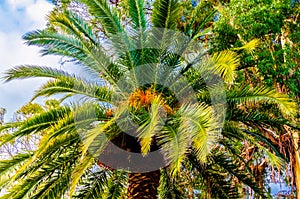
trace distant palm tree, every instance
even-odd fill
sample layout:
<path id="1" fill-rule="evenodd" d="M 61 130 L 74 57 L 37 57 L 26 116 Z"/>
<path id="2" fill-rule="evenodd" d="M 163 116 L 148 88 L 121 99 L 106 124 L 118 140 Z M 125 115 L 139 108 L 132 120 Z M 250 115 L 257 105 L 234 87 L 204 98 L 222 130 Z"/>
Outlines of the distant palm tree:
<path id="1" fill-rule="evenodd" d="M 295 112 L 295 104 L 286 96 L 262 87 L 254 89 L 246 86 L 233 84 L 234 72 L 238 64 L 238 58 L 234 52 L 226 51 L 207 57 L 204 49 L 194 40 L 189 40 L 176 31 L 180 13 L 177 0 L 158 0 L 154 2 L 149 23 L 146 16 L 143 0 L 129 0 L 124 8 L 117 10 L 105 0 L 80 0 L 89 8 L 90 18 L 84 19 L 70 11 L 57 9 L 48 16 L 49 28 L 28 33 L 24 37 L 28 44 L 42 47 L 43 55 L 56 55 L 68 57 L 85 69 L 98 81 L 88 80 L 66 72 L 47 67 L 35 66 L 19 66 L 8 71 L 5 77 L 6 81 L 36 77 L 52 78 L 36 92 L 33 98 L 63 94 L 62 100 L 70 100 L 68 105 L 52 108 L 22 122 L 9 123 L 0 127 L 1 131 L 12 128 L 16 130 L 11 134 L 0 137 L 2 145 L 23 136 L 43 132 L 36 151 L 16 155 L 14 159 L 0 162 L 1 179 L 0 188 L 5 187 L 9 193 L 0 198 L 61 198 L 66 194 L 79 198 L 158 198 L 158 190 L 162 198 L 181 198 L 186 186 L 191 196 L 196 186 L 206 191 L 205 198 L 218 197 L 238 197 L 234 186 L 226 175 L 230 174 L 263 195 L 248 175 L 247 171 L 234 161 L 239 158 L 231 144 L 245 138 L 257 143 L 260 127 L 264 128 L 286 124 L 287 120 L 270 117 L 270 113 L 264 113 L 254 110 L 265 103 L 275 105 L 282 114 L 291 115 Z M 198 186 L 184 184 L 184 189 L 177 180 L 178 176 L 184 177 L 184 173 L 190 176 L 204 176 L 200 180 L 207 185 Z M 228 110 L 225 115 L 218 111 L 224 108 L 223 92 L 227 94 Z M 111 142 L 131 155 L 125 156 L 110 147 Z M 138 153 L 146 162 L 130 162 L 130 158 Z M 151 153 L 159 151 L 158 159 L 149 159 Z M 126 27 L 120 18 L 126 12 Z M 128 117 L 139 127 L 129 126 Z M 73 96 L 80 96 L 81 100 L 70 102 Z M 124 164 L 128 166 L 132 172 L 126 172 Z M 215 169 L 219 169 L 223 175 L 216 173 Z M 225 82 L 220 84 L 219 75 Z M 223 131 L 221 123 L 225 120 Z"/>

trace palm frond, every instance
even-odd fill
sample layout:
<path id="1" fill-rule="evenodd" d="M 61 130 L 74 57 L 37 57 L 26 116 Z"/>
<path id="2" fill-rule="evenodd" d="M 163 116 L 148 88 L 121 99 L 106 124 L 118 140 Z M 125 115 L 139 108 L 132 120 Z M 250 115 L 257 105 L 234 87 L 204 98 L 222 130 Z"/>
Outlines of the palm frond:
<path id="1" fill-rule="evenodd" d="M 202 36 L 207 33 L 209 33 L 212 31 L 211 28 L 206 28 L 207 24 L 212 21 L 213 21 L 213 17 L 215 16 L 217 11 L 216 9 L 212 9 L 211 11 L 208 11 L 209 8 L 206 7 L 206 3 L 208 2 L 202 1 L 192 10 L 191 15 L 191 19 L 193 20 L 191 24 L 191 25 L 195 26 L 190 28 L 193 30 L 193 34 L 191 37 L 194 39 L 196 39 Z M 203 17 L 203 10 L 207 10 L 207 14 L 206 12 Z"/>
<path id="2" fill-rule="evenodd" d="M 266 144 L 266 146 L 259 144 L 258 139 L 259 137 L 256 132 L 256 134 L 249 132 L 251 131 L 244 130 L 244 137 L 249 141 L 259 148 L 263 154 L 267 157 L 268 161 L 271 165 L 275 166 L 278 168 L 286 168 L 287 164 L 286 159 L 271 142 L 267 139 L 259 140 L 260 141 L 264 141 L 264 144 Z M 270 150 L 274 149 L 273 150 L 272 153 Z M 264 136 L 259 136 L 262 137 Z M 269 148 L 267 147 L 270 147 L 270 149 Z M 252 136 L 249 136 L 250 135 Z"/>
<path id="3" fill-rule="evenodd" d="M 281 93 L 276 92 L 274 89 L 267 88 L 262 86 L 257 86 L 259 87 L 252 88 L 249 86 L 242 85 L 238 88 L 228 90 L 227 95 L 227 103 L 248 104 L 248 105 L 258 103 L 268 103 L 277 105 L 282 114 L 286 116 L 290 116 L 294 115 L 297 111 L 297 104 L 290 98 L 286 95 Z"/>
<path id="4" fill-rule="evenodd" d="M 84 199 L 97 199 L 102 198 L 105 192 L 107 184 L 111 174 L 111 172 L 106 170 L 102 170 L 93 172 L 87 170 L 85 175 L 81 178 L 80 184 L 81 188 L 79 188 L 79 189 L 73 197 L 75 198 Z"/>
<path id="5" fill-rule="evenodd" d="M 158 98 L 155 99 L 154 99 L 151 105 L 150 114 L 149 119 L 140 126 L 138 130 L 139 133 L 138 136 L 140 140 L 141 147 L 141 151 L 143 155 L 146 155 L 150 150 L 152 143 L 154 134 L 155 136 L 163 125 L 162 123 L 161 108 L 162 108 L 160 105 L 160 99 Z"/>
<path id="6" fill-rule="evenodd" d="M 180 19 L 179 14 L 179 7 L 180 7 L 177 0 L 158 0 L 154 2 L 154 5 L 152 17 L 152 22 L 154 27 L 170 29 L 175 29 L 177 25 L 177 20 Z"/>
<path id="7" fill-rule="evenodd" d="M 144 0 L 128 0 L 128 7 L 129 15 L 131 19 L 131 22 L 133 26 L 133 30 L 131 31 L 135 37 L 133 43 L 136 43 L 136 49 L 140 49 L 130 53 L 134 56 L 134 60 L 137 60 L 135 65 L 140 65 L 144 64 L 144 58 L 148 56 L 145 55 L 145 47 L 144 47 L 146 39 L 146 35 L 145 32 L 147 27 L 147 23 L 144 8 Z"/>
<path id="8" fill-rule="evenodd" d="M 285 161 L 286 163 L 286 159 L 280 151 L 280 149 L 268 138 L 260 132 L 256 131 L 248 131 L 244 130 L 244 131 L 247 135 L 249 141 L 250 140 L 248 136 L 252 136 L 255 140 L 254 142 L 256 143 L 259 142 L 259 141 L 264 143 L 265 144 L 264 148 L 269 149 L 272 151 L 272 152 L 273 155 L 271 155 L 269 153 L 271 152 L 267 151 L 269 157 L 271 157 L 271 160 L 270 163 L 272 163 L 274 162 L 276 166 L 278 166 L 284 168 L 284 165 L 287 164 L 283 162 Z M 277 158 L 276 160 L 275 159 L 276 157 L 274 159 L 273 156 L 274 154 L 275 156 L 276 154 Z M 272 160 L 272 159 L 275 160 L 275 161 L 273 161 Z"/>
<path id="9" fill-rule="evenodd" d="M 170 176 L 167 169 L 162 169 L 161 171 L 161 175 L 159 191 L 159 195 L 161 199 L 170 199 L 168 198 L 177 199 L 185 199 L 186 197 L 185 193 L 174 179 L 172 176 Z"/>
<path id="10" fill-rule="evenodd" d="M 32 100 L 36 99 L 38 97 L 44 96 L 48 97 L 54 95 L 62 93 L 63 94 L 68 94 L 68 98 L 74 95 L 80 95 L 86 97 L 93 98 L 103 102 L 110 102 L 111 100 L 111 92 L 108 87 L 101 86 L 94 83 L 90 83 L 74 77 L 61 77 L 59 78 L 54 79 L 56 80 L 51 80 L 46 83 L 40 88 L 36 91 L 35 90 L 35 94 L 32 99 Z"/>
<path id="11" fill-rule="evenodd" d="M 73 37 L 65 34 L 65 35 L 55 32 L 47 30 L 35 30 L 24 35 L 22 39 L 26 40 L 26 44 L 30 45 L 34 45 L 45 48 L 42 51 L 44 56 L 45 55 L 49 54 L 67 56 L 74 58 L 75 58 L 80 61 L 83 61 L 86 57 L 87 56 L 85 47 L 81 39 L 77 37 Z M 59 51 L 54 51 L 55 49 L 59 49 Z"/>
<path id="12" fill-rule="evenodd" d="M 185 152 L 186 154 L 188 150 L 189 140 L 189 135 L 188 135 L 183 132 L 182 133 L 177 131 L 177 129 L 169 125 L 167 127 L 166 124 L 159 136 L 159 144 L 165 154 L 166 158 L 170 164 L 171 171 L 173 176 L 177 174 L 180 170 L 181 164 L 183 161 L 185 157 Z"/>
<path id="13" fill-rule="evenodd" d="M 82 141 L 84 146 L 83 151 L 83 153 L 86 153 L 88 149 L 92 154 L 96 155 L 100 155 L 102 151 L 109 141 L 105 134 L 105 130 L 110 127 L 114 123 L 115 119 L 112 119 L 108 121 L 103 123 L 98 124 L 94 127 L 93 128 L 88 130 L 83 134 L 82 135 Z"/>
<path id="14" fill-rule="evenodd" d="M 35 116 L 21 123 L 17 123 L 21 126 L 18 129 L 11 134 L 9 134 L 3 139 L 2 139 L 0 144 L 1 146 L 19 137 L 25 136 L 27 135 L 36 133 L 41 132 L 46 129 L 50 127 L 58 120 L 71 112 L 69 107 L 58 107 L 60 108 L 53 109 Z"/>
<path id="15" fill-rule="evenodd" d="M 62 153 L 66 153 L 64 149 L 71 149 L 69 148 L 75 145 L 78 149 L 78 144 L 80 141 L 78 134 L 74 134 L 74 132 L 66 132 L 66 134 L 57 137 L 53 139 L 47 140 L 43 139 L 40 144 L 39 148 L 35 152 L 32 157 L 25 162 L 24 163 L 14 174 L 10 180 L 10 184 L 13 184 L 17 179 L 21 179 L 23 177 L 31 177 L 28 174 L 36 172 L 39 174 L 39 168 L 46 166 L 47 169 L 47 167 L 46 163 L 47 163 L 49 159 L 62 158 L 66 155 L 61 156 Z M 75 156 L 73 153 L 73 160 L 75 160 Z"/>
<path id="16" fill-rule="evenodd" d="M 233 82 L 235 73 L 234 73 L 239 64 L 239 59 L 236 53 L 235 52 L 226 50 L 226 51 L 219 52 L 212 55 L 211 60 L 213 61 L 214 65 L 213 67 L 215 67 L 217 71 L 221 76 L 224 80 L 226 82 L 231 83 Z"/>
<path id="17" fill-rule="evenodd" d="M 220 153 L 218 154 L 214 154 L 213 158 L 216 164 L 219 165 L 228 172 L 235 177 L 238 178 L 239 181 L 252 188 L 253 190 L 266 198 L 268 197 L 264 196 L 265 193 L 267 196 L 267 190 L 263 190 L 265 191 L 263 192 L 258 188 L 253 175 L 246 174 L 243 170 L 239 169 L 241 168 L 241 165 L 237 164 L 229 157 L 224 153 Z"/>
<path id="18" fill-rule="evenodd" d="M 201 191 L 199 195 L 204 198 L 208 197 L 215 198 L 236 198 L 236 199 L 240 198 L 240 194 L 238 192 L 237 187 L 233 186 L 232 187 L 231 179 L 232 181 L 232 176 L 228 175 L 223 169 L 212 162 L 212 158 L 210 158 L 210 161 L 205 164 L 198 162 L 195 156 L 192 152 L 189 156 L 188 160 L 191 164 L 195 171 L 198 171 L 193 175 L 197 175 L 198 181 L 198 186 L 195 187 L 196 190 L 200 190 Z"/>
<path id="19" fill-rule="evenodd" d="M 124 31 L 123 26 L 122 28 L 121 22 L 117 13 L 115 9 L 111 7 L 110 6 L 106 0 L 80 0 L 80 2 L 83 2 L 89 9 L 89 11 L 94 18 L 99 22 L 104 30 L 104 33 L 107 34 L 115 35 Z"/>
<path id="20" fill-rule="evenodd" d="M 48 15 L 48 20 L 50 24 L 56 28 L 60 28 L 60 30 L 67 33 L 68 34 L 73 35 L 79 38 L 83 41 L 87 41 L 92 44 L 96 46 L 98 46 L 99 41 L 93 31 L 92 27 L 88 24 L 80 17 L 76 14 L 70 11 L 68 11 L 60 12 L 56 10 L 54 10 L 54 11 L 49 14 L 51 15 Z"/>
<path id="21" fill-rule="evenodd" d="M 221 151 L 215 152 L 209 157 L 209 161 L 205 164 L 203 164 L 197 160 L 195 154 L 192 152 L 189 156 L 189 160 L 195 169 L 200 172 L 197 174 L 200 175 L 202 179 L 205 186 L 210 186 L 210 193 L 212 197 L 217 198 L 241 198 L 240 194 L 238 191 L 236 186 L 233 186 L 232 182 L 233 178 L 237 178 L 241 182 L 250 187 L 257 193 L 261 195 L 264 198 L 268 198 L 268 194 L 265 189 L 263 193 L 257 186 L 254 177 L 250 169 L 246 170 L 241 169 L 242 164 L 235 161 L 234 158 L 235 156 L 232 154 L 228 154 L 223 150 Z"/>
<path id="22" fill-rule="evenodd" d="M 60 171 L 57 171 L 53 173 L 49 179 L 50 180 L 43 180 L 39 185 L 36 190 L 38 190 L 29 198 L 36 199 L 43 199 L 59 197 L 63 197 L 65 194 L 68 188 L 67 184 L 69 183 L 71 174 L 71 168 L 65 168 L 63 171 L 60 167 Z"/>
<path id="23" fill-rule="evenodd" d="M 11 159 L 7 160 L 1 160 L 0 163 L 0 189 L 1 189 L 6 186 L 7 186 L 11 179 L 11 177 L 16 170 L 21 167 L 21 165 L 34 155 L 32 154 L 34 153 L 27 152 L 29 153 L 17 154 Z"/>
<path id="24" fill-rule="evenodd" d="M 1 197 L 1 199 L 12 198 L 23 198 L 33 194 L 35 189 L 40 195 L 38 196 L 42 198 L 50 195 L 57 194 L 56 196 L 62 196 L 67 188 L 67 186 L 61 187 L 66 181 L 66 177 L 70 176 L 71 166 L 76 160 L 76 152 L 69 148 L 68 153 L 62 153 L 59 150 L 58 153 L 52 155 L 51 161 L 43 161 L 37 160 L 41 163 L 36 162 L 23 169 L 22 168 L 22 173 L 18 172 L 15 174 L 14 179 L 18 176 L 18 180 L 13 183 L 8 192 L 8 193 Z M 42 187 L 39 190 L 38 187 Z M 51 179 L 47 180 L 44 179 Z"/>
<path id="25" fill-rule="evenodd" d="M 204 162 L 218 136 L 217 130 L 218 126 L 216 122 L 213 118 L 213 114 L 211 108 L 203 104 L 197 105 L 184 105 L 179 111 L 181 112 L 180 125 L 178 130 L 186 133 L 190 135 L 193 143 L 193 147 L 195 148 L 196 155 L 199 161 Z"/>
<path id="26" fill-rule="evenodd" d="M 255 49 L 260 45 L 260 40 L 258 39 L 254 39 L 252 40 L 244 45 L 244 46 L 236 48 L 233 48 L 233 50 L 245 50 L 247 53 L 252 54 L 253 54 Z"/>
<path id="27" fill-rule="evenodd" d="M 91 167 L 94 161 L 93 157 L 91 155 L 87 155 L 82 157 L 81 157 L 72 172 L 71 177 L 70 189 L 69 194 L 71 198 L 74 193 L 76 188 L 81 178 L 87 169 Z"/>
<path id="28" fill-rule="evenodd" d="M 159 141 L 163 151 L 166 152 L 167 158 L 171 164 L 172 171 L 175 175 L 180 170 L 181 164 L 184 160 L 188 152 L 191 145 L 196 148 L 196 154 L 199 161 L 204 162 L 218 136 L 217 129 L 216 121 L 213 119 L 213 115 L 210 108 L 203 104 L 195 105 L 185 104 L 181 106 L 178 112 L 179 120 L 178 127 L 166 126 L 163 130 L 159 137 Z"/>
<path id="29" fill-rule="evenodd" d="M 127 176 L 125 172 L 123 171 L 113 171 L 113 174 L 112 172 L 111 177 L 108 182 L 107 189 L 105 192 L 105 198 L 110 199 L 125 199 L 125 197 L 126 197 L 124 193 L 126 189 L 127 185 Z"/>
<path id="30" fill-rule="evenodd" d="M 146 26 L 146 20 L 144 10 L 144 0 L 128 0 L 128 7 L 130 16 L 132 20 L 134 30 L 135 29 L 141 31 L 145 30 Z"/>
<path id="31" fill-rule="evenodd" d="M 23 37 L 28 45 L 35 45 L 43 47 L 43 55 L 53 54 L 54 55 L 67 56 L 72 58 L 81 63 L 86 67 L 96 74 L 104 73 L 108 80 L 114 82 L 116 81 L 116 77 L 119 75 L 119 71 L 113 70 L 108 70 L 112 63 L 110 59 L 103 50 L 100 46 L 95 46 L 92 42 L 88 42 L 82 39 L 82 37 L 74 37 L 73 35 L 69 35 L 51 31 L 47 30 L 39 30 L 28 33 Z"/>
<path id="32" fill-rule="evenodd" d="M 250 110 L 244 111 L 235 107 L 230 107 L 230 112 L 228 111 L 226 120 L 227 119 L 229 121 L 233 121 L 240 122 L 244 123 L 246 125 L 251 126 L 255 129 L 255 126 L 260 126 L 264 128 L 270 127 L 279 131 L 283 130 L 283 126 L 285 125 L 289 125 L 288 120 L 282 117 L 272 117 L 270 113 L 268 113 L 256 110 Z"/>
<path id="33" fill-rule="evenodd" d="M 9 169 L 18 165 L 27 159 L 33 156 L 31 155 L 33 154 L 27 153 L 25 154 L 18 154 L 13 157 L 13 159 L 9 160 L 1 160 L 0 163 L 0 170 L 1 174 L 4 173 L 9 170 Z"/>
<path id="34" fill-rule="evenodd" d="M 57 78 L 60 77 L 71 77 L 72 75 L 64 71 L 49 67 L 38 66 L 30 65 L 23 65 L 11 69 L 6 72 L 4 77 L 2 78 L 7 82 L 17 79 L 23 79 L 35 77 Z"/>

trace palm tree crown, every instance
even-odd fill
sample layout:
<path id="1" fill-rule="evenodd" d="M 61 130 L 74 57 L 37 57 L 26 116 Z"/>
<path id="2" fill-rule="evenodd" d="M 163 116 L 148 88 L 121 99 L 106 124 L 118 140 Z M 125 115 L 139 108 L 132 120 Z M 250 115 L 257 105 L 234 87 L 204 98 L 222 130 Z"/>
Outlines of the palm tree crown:
<path id="1" fill-rule="evenodd" d="M 210 178 L 210 185 L 204 186 L 207 192 L 218 197 L 237 197 L 237 190 L 223 177 L 217 175 L 212 171 L 217 168 L 225 172 L 230 172 L 229 178 L 237 178 L 263 196 L 262 191 L 255 186 L 254 181 L 246 167 L 242 167 L 234 143 L 244 139 L 253 142 L 270 157 L 277 159 L 268 149 L 272 148 L 276 152 L 272 144 L 266 141 L 263 147 L 255 141 L 265 137 L 258 132 L 268 128 L 281 129 L 283 124 L 289 125 L 287 118 L 292 116 L 296 109 L 295 104 L 286 96 L 264 87 L 254 88 L 247 86 L 234 84 L 234 73 L 239 61 L 236 53 L 228 50 L 209 56 L 207 49 L 200 44 L 196 33 L 191 40 L 178 31 L 178 21 L 181 17 L 179 9 L 181 2 L 177 0 L 155 0 L 150 15 L 145 12 L 143 0 L 128 0 L 124 9 L 117 9 L 104 0 L 79 0 L 89 9 L 89 17 L 83 19 L 78 14 L 66 9 L 55 9 L 48 17 L 49 24 L 48 28 L 27 33 L 24 37 L 28 45 L 35 45 L 42 48 L 42 55 L 56 55 L 71 58 L 79 67 L 83 67 L 91 75 L 87 78 L 49 67 L 25 65 L 10 69 L 4 78 L 8 81 L 36 77 L 46 77 L 51 79 L 34 94 L 33 99 L 43 96 L 47 97 L 59 94 L 68 104 L 47 110 L 22 122 L 10 123 L 0 127 L 1 131 L 12 128 L 17 129 L 12 133 L 1 137 L 1 146 L 18 138 L 33 134 L 40 134 L 40 141 L 36 150 L 17 155 L 11 160 L 0 162 L 1 174 L 0 186 L 8 188 L 8 193 L 0 198 L 59 198 L 66 194 L 80 198 L 126 198 L 157 198 L 158 191 L 163 198 L 179 197 L 185 193 L 176 193 L 178 187 L 174 187 L 167 192 L 165 188 L 180 184 L 179 175 L 199 176 L 199 181 L 206 182 Z M 264 107 L 271 104 L 281 113 L 277 119 L 268 113 L 264 113 Z M 220 182 L 224 185 L 224 191 L 211 193 L 211 187 L 220 188 Z M 13 174 L 10 178 L 3 178 L 4 174 Z M 200 23 L 196 30 L 206 25 Z M 196 6 L 194 13 L 200 11 Z M 158 188 L 158 181 L 163 188 Z"/>

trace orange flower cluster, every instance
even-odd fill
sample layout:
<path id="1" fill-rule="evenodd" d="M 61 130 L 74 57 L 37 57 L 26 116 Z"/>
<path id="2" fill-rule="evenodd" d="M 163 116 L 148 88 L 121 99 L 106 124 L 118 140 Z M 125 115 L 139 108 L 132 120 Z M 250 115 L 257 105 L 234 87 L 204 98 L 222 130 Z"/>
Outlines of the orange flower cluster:
<path id="1" fill-rule="evenodd" d="M 108 118 L 112 116 L 113 114 L 113 110 L 112 109 L 108 109 L 106 112 L 106 117 L 108 117 Z"/>
<path id="2" fill-rule="evenodd" d="M 150 88 L 145 91 L 140 89 L 135 91 L 130 95 L 129 100 L 129 106 L 133 107 L 133 108 L 137 109 L 141 107 L 149 107 L 152 103 L 154 99 L 160 96 L 161 95 L 157 93 L 152 91 L 152 89 Z M 168 105 L 167 105 L 165 101 L 161 100 L 161 104 L 164 108 L 167 113 L 175 114 L 172 108 Z"/>
<path id="3" fill-rule="evenodd" d="M 136 108 L 136 109 L 140 107 L 146 107 L 150 105 L 151 105 L 152 101 L 157 97 L 157 94 L 152 92 L 149 88 L 148 90 L 145 91 L 141 90 L 137 90 L 132 93 L 129 98 L 129 105 L 132 107 Z"/>

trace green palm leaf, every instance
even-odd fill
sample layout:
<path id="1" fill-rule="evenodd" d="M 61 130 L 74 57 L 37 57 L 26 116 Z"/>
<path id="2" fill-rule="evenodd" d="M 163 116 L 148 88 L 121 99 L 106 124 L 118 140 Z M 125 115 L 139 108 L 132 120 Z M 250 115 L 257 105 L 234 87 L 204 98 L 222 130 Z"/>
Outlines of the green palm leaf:
<path id="1" fill-rule="evenodd" d="M 161 114 L 162 108 L 160 104 L 161 99 L 157 98 L 155 99 L 154 99 L 151 105 L 150 111 L 150 115 L 148 120 L 141 125 L 138 130 L 139 133 L 138 136 L 140 140 L 141 147 L 141 151 L 143 155 L 145 155 L 150 152 L 151 147 L 153 139 L 153 138 L 159 131 L 163 125 L 162 121 L 162 117 Z"/>
<path id="2" fill-rule="evenodd" d="M 261 102 L 262 103 L 269 103 L 277 105 L 283 115 L 287 116 L 291 116 L 295 114 L 297 111 L 297 104 L 290 98 L 287 95 L 279 93 L 272 89 L 267 88 L 262 86 L 252 88 L 249 86 L 241 86 L 238 88 L 232 89 L 227 92 L 227 103 L 232 104 L 230 103 L 245 104 L 253 104 Z"/>
<path id="3" fill-rule="evenodd" d="M 179 4 L 177 0 L 158 0 L 154 2 L 154 7 L 152 17 L 152 22 L 155 27 L 171 29 L 175 29 L 177 25 L 176 21 L 180 18 L 179 15 Z"/>
<path id="4" fill-rule="evenodd" d="M 213 61 L 214 65 L 214 66 L 217 70 L 217 71 L 223 78 L 225 82 L 229 83 L 233 83 L 234 77 L 234 72 L 238 66 L 239 64 L 239 58 L 238 58 L 236 53 L 231 51 L 221 51 L 223 52 L 216 53 L 212 55 L 211 60 Z"/>
<path id="5" fill-rule="evenodd" d="M 53 80 L 49 81 L 36 91 L 34 97 L 33 95 L 33 100 L 38 97 L 44 96 L 48 97 L 60 93 L 67 94 L 68 98 L 74 95 L 80 95 L 86 97 L 93 98 L 103 102 L 111 102 L 111 92 L 109 88 L 97 85 L 97 84 L 87 82 L 77 78 L 64 77 L 56 78 L 56 80 Z"/>
<path id="6" fill-rule="evenodd" d="M 104 33 L 108 34 L 115 35 L 118 33 L 122 33 L 124 30 L 121 24 L 121 22 L 118 15 L 117 14 L 115 9 L 111 8 L 107 1 L 105 0 L 79 0 L 84 3 L 88 6 L 90 14 L 98 21 L 99 21 L 104 30 Z"/>

